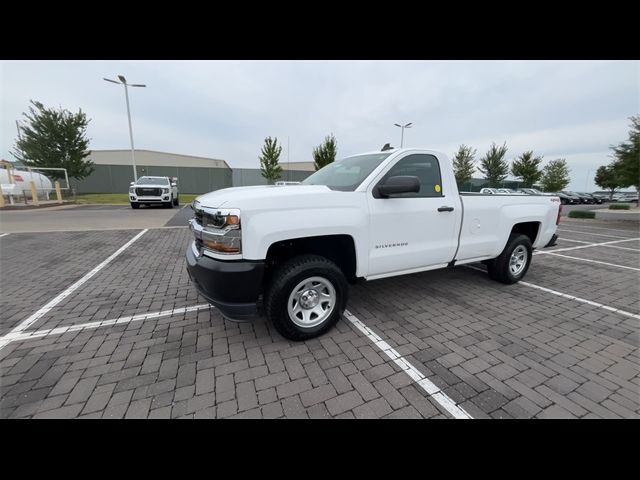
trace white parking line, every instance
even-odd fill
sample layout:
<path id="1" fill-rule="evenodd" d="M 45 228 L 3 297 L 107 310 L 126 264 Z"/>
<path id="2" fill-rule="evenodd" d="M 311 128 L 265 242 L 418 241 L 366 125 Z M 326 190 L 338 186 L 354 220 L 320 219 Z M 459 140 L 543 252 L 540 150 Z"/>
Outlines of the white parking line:
<path id="1" fill-rule="evenodd" d="M 595 260 L 582 258 L 559 254 L 552 252 L 544 252 L 545 254 L 576 260 L 583 261 L 591 263 L 602 264 L 608 266 L 639 271 L 640 271 L 640 268 L 632 267 L 616 264 Z"/>
<path id="2" fill-rule="evenodd" d="M 592 229 L 610 231 L 614 231 L 625 232 L 635 234 L 639 232 L 637 231 L 625 229 L 619 229 L 607 228 L 597 227 L 589 225 L 590 226 L 585 226 L 584 224 L 576 222 L 570 222 L 563 218 L 562 223 L 569 224 L 571 224 L 572 227 L 577 226 Z"/>
<path id="3" fill-rule="evenodd" d="M 639 238 L 634 238 L 598 243 L 588 243 L 584 245 L 573 247 L 562 248 L 554 250 L 546 251 L 540 251 L 534 252 L 534 255 L 545 254 L 554 254 L 555 252 L 566 251 L 581 249 L 594 247 L 599 246 L 605 246 L 613 244 L 625 242 L 629 241 L 640 240 L 640 236 Z"/>
<path id="4" fill-rule="evenodd" d="M 621 314 L 633 318 L 640 319 L 640 314 L 637 314 L 626 311 L 578 297 L 567 294 L 544 287 L 524 281 L 520 281 L 516 285 L 523 285 L 532 288 L 547 292 L 548 293 L 579 302 L 587 304 L 613 312 Z M 464 265 L 465 267 L 486 273 L 485 269 L 470 265 Z"/>
<path id="5" fill-rule="evenodd" d="M 190 307 L 185 307 L 162 311 L 122 317 L 114 319 L 60 327 L 30 332 L 16 332 L 15 334 L 7 333 L 8 342 L 28 340 L 53 335 L 58 335 L 70 332 L 89 329 L 94 329 L 114 325 L 122 325 L 122 324 L 153 319 L 185 313 L 203 310 L 211 308 L 210 304 L 201 304 Z"/>
<path id="6" fill-rule="evenodd" d="M 604 245 L 605 247 L 629 251 L 640 252 L 640 249 L 631 248 L 625 247 L 621 247 L 617 245 Z M 578 243 L 592 245 L 594 244 L 592 242 L 582 241 L 564 238 L 560 240 L 574 243 Z"/>
<path id="7" fill-rule="evenodd" d="M 424 391 L 447 411 L 457 419 L 469 419 L 473 418 L 464 409 L 459 406 L 437 386 L 428 379 L 417 369 L 386 342 L 383 340 L 368 327 L 347 310 L 345 310 L 344 315 L 352 324 L 366 336 L 390 359 L 395 363 L 421 387 Z"/>
<path id="8" fill-rule="evenodd" d="M 579 231 L 571 230 L 559 228 L 556 230 L 563 232 L 568 232 L 581 234 L 591 236 L 599 236 L 613 238 L 626 239 L 630 239 L 630 237 L 627 237 L 615 235 L 610 235 Z"/>
<path id="9" fill-rule="evenodd" d="M 6 236 L 10 234 L 8 233 L 3 233 L 5 234 L 0 234 L 0 238 Z"/>
<path id="10" fill-rule="evenodd" d="M 585 299 L 566 294 L 560 292 L 527 282 L 521 281 L 518 283 L 526 286 L 550 293 L 558 296 L 594 306 L 613 312 L 637 319 L 640 319 L 640 314 L 636 314 L 620 309 L 619 309 Z"/>
<path id="11" fill-rule="evenodd" d="M 58 304 L 85 283 L 125 250 L 147 232 L 147 229 L 144 229 L 97 266 L 42 307 L 15 327 L 7 334 L 0 338 L 0 350 L 10 342 L 10 338 L 23 331 L 47 313 Z"/>

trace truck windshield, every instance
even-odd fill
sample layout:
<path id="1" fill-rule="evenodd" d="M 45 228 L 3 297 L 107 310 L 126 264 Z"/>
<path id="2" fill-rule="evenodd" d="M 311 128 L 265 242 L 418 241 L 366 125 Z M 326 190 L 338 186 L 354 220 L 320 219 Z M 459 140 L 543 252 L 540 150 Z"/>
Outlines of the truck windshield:
<path id="1" fill-rule="evenodd" d="M 165 177 L 140 177 L 137 182 L 137 184 L 142 185 L 166 185 L 169 183 L 167 178 Z"/>
<path id="2" fill-rule="evenodd" d="M 309 185 L 324 185 L 334 190 L 347 191 L 354 191 L 375 168 L 393 152 L 381 153 L 354 156 L 335 161 L 324 167 L 302 181 L 302 184 Z"/>

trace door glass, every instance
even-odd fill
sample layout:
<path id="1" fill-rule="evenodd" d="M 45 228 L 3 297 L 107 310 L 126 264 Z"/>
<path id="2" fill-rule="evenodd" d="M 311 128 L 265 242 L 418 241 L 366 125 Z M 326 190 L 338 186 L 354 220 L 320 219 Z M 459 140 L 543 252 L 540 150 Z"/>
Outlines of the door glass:
<path id="1" fill-rule="evenodd" d="M 420 182 L 420 191 L 391 195 L 391 198 L 423 197 L 442 197 L 442 190 L 441 175 L 438 161 L 435 156 L 427 154 L 413 154 L 402 159 L 393 166 L 381 180 L 380 184 L 385 182 L 389 177 L 396 176 L 417 176 Z"/>

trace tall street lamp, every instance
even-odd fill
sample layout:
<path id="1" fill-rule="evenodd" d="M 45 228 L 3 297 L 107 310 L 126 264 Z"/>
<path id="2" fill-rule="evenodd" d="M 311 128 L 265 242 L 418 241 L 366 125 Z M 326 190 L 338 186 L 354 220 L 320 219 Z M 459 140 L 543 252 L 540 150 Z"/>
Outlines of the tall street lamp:
<path id="1" fill-rule="evenodd" d="M 125 77 L 122 75 L 118 75 L 119 81 L 103 78 L 105 81 L 117 84 L 121 84 L 124 85 L 125 94 L 127 110 L 129 128 L 131 148 L 131 155 L 133 167 L 134 177 L 134 181 L 138 182 L 137 181 L 137 174 L 135 161 L 134 144 L 132 129 L 128 91 L 127 87 L 146 87 L 146 85 L 140 84 L 127 84 Z"/>
<path id="2" fill-rule="evenodd" d="M 587 175 L 585 181 L 585 193 L 587 192 L 588 188 L 588 183 L 590 178 L 590 174 L 593 172 L 595 172 L 595 170 L 591 169 L 587 171 Z"/>
<path id="3" fill-rule="evenodd" d="M 404 125 L 396 124 L 398 123 L 394 124 L 394 125 L 401 128 L 401 149 L 403 146 L 403 139 L 404 129 L 407 128 L 411 128 L 412 124 L 412 122 L 411 122 Z"/>

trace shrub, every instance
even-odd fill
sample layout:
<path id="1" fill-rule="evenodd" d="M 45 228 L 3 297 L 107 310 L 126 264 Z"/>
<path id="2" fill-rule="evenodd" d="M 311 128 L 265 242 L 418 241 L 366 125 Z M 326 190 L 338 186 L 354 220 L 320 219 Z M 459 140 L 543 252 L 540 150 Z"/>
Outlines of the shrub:
<path id="1" fill-rule="evenodd" d="M 596 215 L 594 211 L 586 210 L 573 210 L 569 212 L 568 217 L 573 218 L 583 218 L 594 219 Z"/>
<path id="2" fill-rule="evenodd" d="M 623 204 L 615 203 L 609 205 L 609 209 L 614 210 L 628 210 L 630 209 L 630 205 L 628 204 Z"/>

